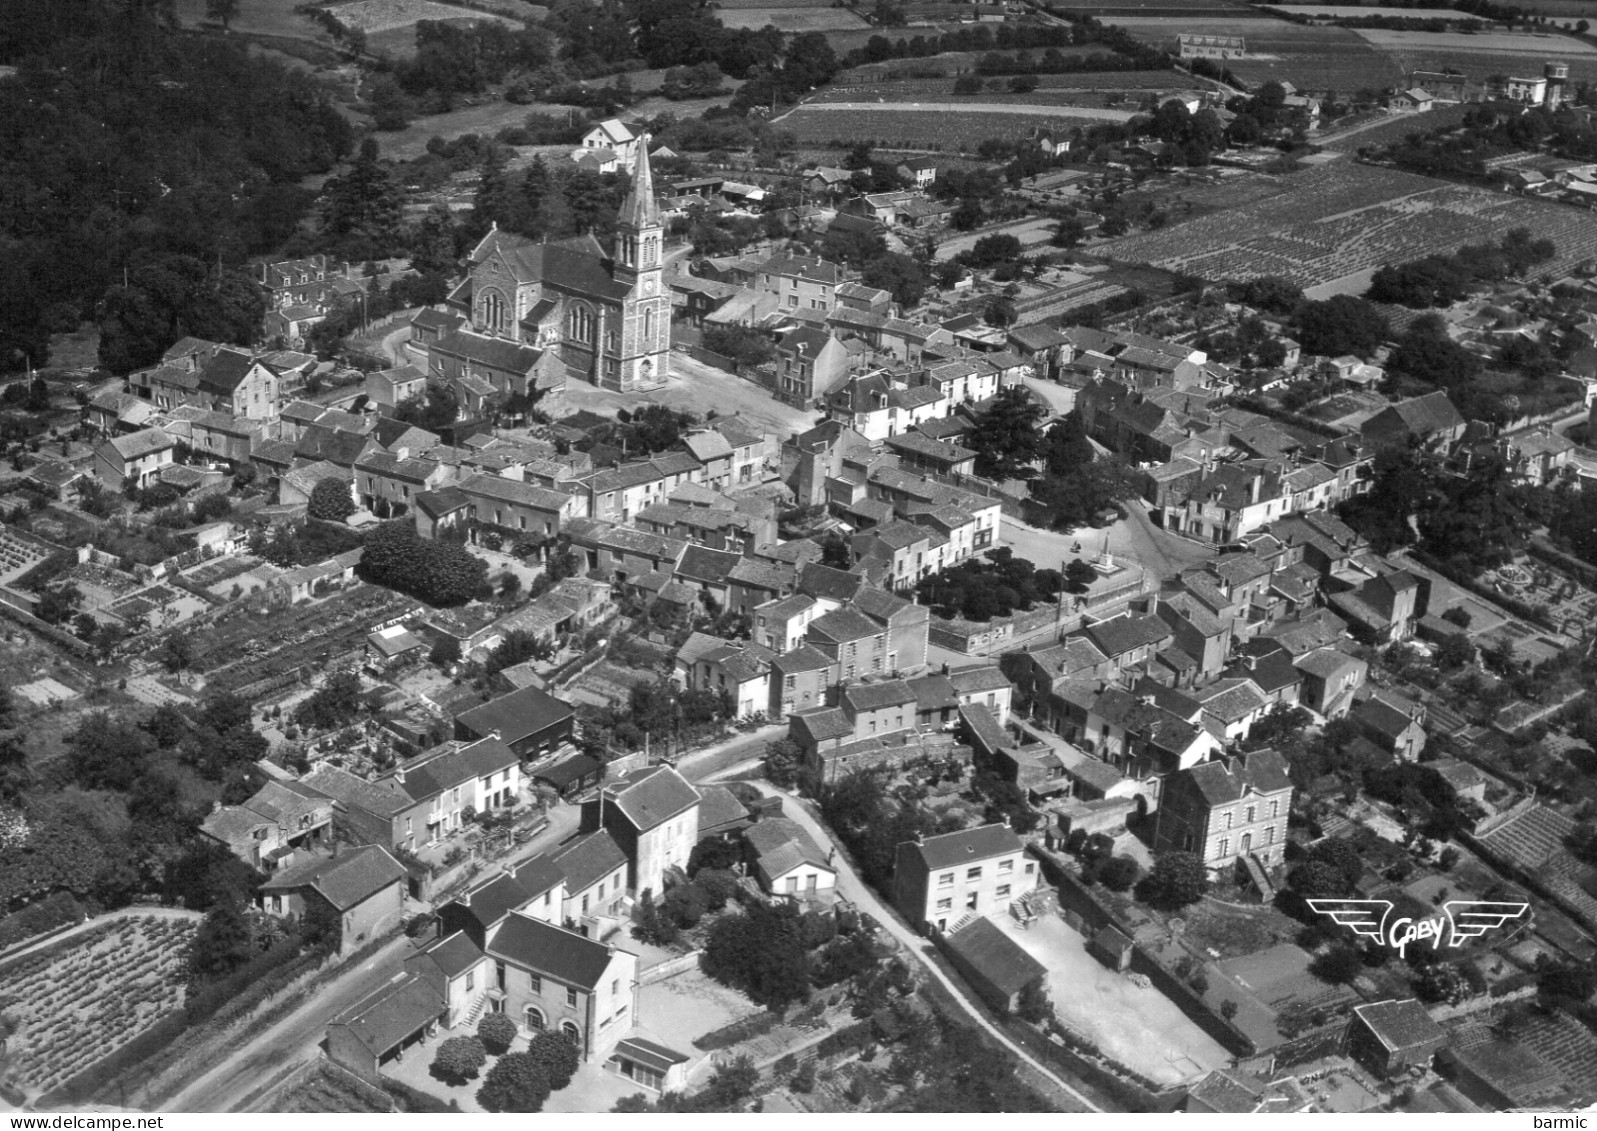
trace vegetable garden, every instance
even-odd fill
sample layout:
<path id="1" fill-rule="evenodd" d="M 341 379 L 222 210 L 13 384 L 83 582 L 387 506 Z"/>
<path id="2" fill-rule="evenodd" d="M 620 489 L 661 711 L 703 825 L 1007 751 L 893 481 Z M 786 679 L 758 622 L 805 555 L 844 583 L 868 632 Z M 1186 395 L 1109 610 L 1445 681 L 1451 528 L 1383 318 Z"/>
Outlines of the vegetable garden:
<path id="1" fill-rule="evenodd" d="M 1496 239 L 1510 227 L 1526 226 L 1535 238 L 1551 238 L 1557 247 L 1556 257 L 1536 271 L 1557 278 L 1597 253 L 1597 229 L 1586 212 L 1563 205 L 1505 196 L 1387 169 L 1339 163 L 1292 175 L 1280 194 L 1237 209 L 1108 243 L 1101 253 L 1118 260 L 1140 262 L 1212 280 L 1249 279 L 1278 274 L 1305 288 L 1321 285 L 1390 263 L 1406 263 L 1430 254 L 1452 252 L 1462 244 Z"/>
<path id="2" fill-rule="evenodd" d="M 183 1005 L 189 946 L 199 920 L 148 916 L 110 921 L 72 938 L 68 945 L 30 954 L 0 970 L 0 1011 L 18 1024 L 8 1043 L 10 1066 L 18 1080 L 31 1090 L 45 1091 L 80 1073 Z"/>

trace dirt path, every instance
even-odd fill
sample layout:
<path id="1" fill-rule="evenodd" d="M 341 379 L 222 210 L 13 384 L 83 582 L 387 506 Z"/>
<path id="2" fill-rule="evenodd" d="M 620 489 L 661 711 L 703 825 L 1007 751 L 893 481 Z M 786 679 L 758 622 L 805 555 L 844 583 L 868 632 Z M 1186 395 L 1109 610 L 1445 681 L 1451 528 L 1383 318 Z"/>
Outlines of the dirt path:
<path id="1" fill-rule="evenodd" d="M 998 1041 L 1024 1064 L 1081 1105 L 1080 1110 L 1098 1112 L 1102 1110 L 1054 1072 L 1017 1045 L 988 1021 L 979 1008 L 970 1003 L 961 987 L 954 984 L 928 956 L 929 943 L 900 922 L 858 875 L 842 854 L 838 852 L 832 862 L 838 873 L 837 886 L 839 893 L 874 916 L 920 963 L 928 975 L 935 979 L 953 996 L 969 1019 Z M 782 797 L 784 804 L 784 815 L 794 820 L 810 834 L 821 848 L 831 848 L 835 841 L 800 799 L 762 782 L 755 782 L 755 787 L 768 796 Z"/>

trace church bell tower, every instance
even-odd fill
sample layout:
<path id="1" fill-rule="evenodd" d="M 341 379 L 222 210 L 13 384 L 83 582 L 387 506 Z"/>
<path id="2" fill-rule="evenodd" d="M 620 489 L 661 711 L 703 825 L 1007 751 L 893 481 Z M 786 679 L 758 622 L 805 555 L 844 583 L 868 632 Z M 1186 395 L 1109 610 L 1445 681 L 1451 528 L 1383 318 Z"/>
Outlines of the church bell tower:
<path id="1" fill-rule="evenodd" d="M 621 392 L 659 387 L 665 383 L 669 365 L 671 301 L 663 280 L 663 250 L 665 227 L 654 191 L 648 153 L 649 136 L 645 134 L 638 138 L 637 159 L 632 187 L 623 201 L 617 219 L 614 264 L 614 279 L 629 286 L 629 295 L 624 301 L 620 374 Z"/>

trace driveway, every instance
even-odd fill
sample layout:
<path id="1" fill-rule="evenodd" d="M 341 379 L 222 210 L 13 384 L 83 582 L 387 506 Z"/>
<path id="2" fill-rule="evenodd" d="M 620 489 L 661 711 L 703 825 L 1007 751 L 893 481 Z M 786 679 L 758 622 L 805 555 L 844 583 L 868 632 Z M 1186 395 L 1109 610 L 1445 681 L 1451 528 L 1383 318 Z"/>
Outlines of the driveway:
<path id="1" fill-rule="evenodd" d="M 940 983 L 957 1001 L 970 1021 L 984 1030 L 1033 1071 L 1046 1079 L 1047 1083 L 1080 1106 L 1077 1110 L 1102 1111 L 1056 1073 L 1039 1062 L 989 1022 L 977 1006 L 971 1004 L 962 988 L 951 981 L 928 956 L 931 944 L 899 921 L 857 874 L 842 853 L 835 853 L 831 865 L 837 869 L 837 893 L 874 917 L 921 965 L 927 975 Z M 754 786 L 767 796 L 781 797 L 784 803 L 783 814 L 803 827 L 821 848 L 832 849 L 835 843 L 829 832 L 799 799 L 765 783 L 755 782 Z"/>
<path id="2" fill-rule="evenodd" d="M 1140 987 L 1126 974 L 1113 972 L 1086 951 L 1085 939 L 1057 915 L 1043 914 L 1026 929 L 1008 916 L 996 916 L 991 920 L 1018 945 L 1047 967 L 1050 995 L 1059 1019 L 1097 1044 L 1107 1055 L 1161 1084 L 1177 1083 L 1230 1063 L 1231 1055 L 1181 1012 L 1169 998 L 1152 987 Z"/>

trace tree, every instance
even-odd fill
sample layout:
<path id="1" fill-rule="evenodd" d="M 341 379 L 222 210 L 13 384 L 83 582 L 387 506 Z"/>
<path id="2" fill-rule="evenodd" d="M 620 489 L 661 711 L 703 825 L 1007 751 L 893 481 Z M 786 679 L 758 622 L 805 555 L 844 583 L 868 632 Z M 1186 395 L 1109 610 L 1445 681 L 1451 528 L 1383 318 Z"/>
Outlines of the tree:
<path id="1" fill-rule="evenodd" d="M 393 248 L 402 222 L 402 195 L 387 169 L 379 162 L 380 148 L 376 139 L 368 136 L 362 143 L 359 152 L 348 173 L 330 180 L 326 187 L 326 208 L 323 220 L 323 231 L 343 253 L 351 258 L 368 259 L 383 257 Z"/>
<path id="2" fill-rule="evenodd" d="M 461 651 L 459 642 L 456 638 L 449 636 L 441 636 L 430 651 L 429 656 L 429 662 L 440 668 L 447 668 L 459 662 L 461 658 Z"/>
<path id="3" fill-rule="evenodd" d="M 1239 1011 L 1238 1003 L 1235 1000 L 1227 998 L 1221 1004 L 1220 1011 L 1223 1018 L 1228 1021 L 1233 1021 Z"/>
<path id="4" fill-rule="evenodd" d="M 536 1035 L 530 1043 L 527 1054 L 534 1062 L 543 1078 L 547 1081 L 551 1092 L 559 1091 L 569 1083 L 581 1064 L 581 1055 L 576 1043 L 565 1034 L 548 1031 Z"/>
<path id="5" fill-rule="evenodd" d="M 1015 385 L 1002 390 L 979 415 L 966 440 L 968 446 L 977 452 L 976 471 L 978 475 L 999 480 L 1034 476 L 1031 466 L 1041 455 L 1042 441 L 1039 426 L 1046 413 L 1045 408 L 1035 400 L 1024 385 Z"/>
<path id="6" fill-rule="evenodd" d="M 1359 976 L 1363 969 L 1363 963 L 1359 950 L 1343 943 L 1336 943 L 1310 963 L 1309 970 L 1314 976 L 1328 982 L 1340 984 L 1350 982 Z"/>
<path id="7" fill-rule="evenodd" d="M 359 570 L 363 578 L 372 583 L 394 589 L 439 607 L 465 604 L 485 582 L 488 565 L 458 544 L 420 539 L 409 521 L 384 523 L 368 534 Z"/>
<path id="8" fill-rule="evenodd" d="M 1065 568 L 1064 575 L 1068 592 L 1075 594 L 1086 593 L 1093 582 L 1097 580 L 1097 573 L 1090 564 L 1083 559 L 1077 558 L 1070 561 Z"/>
<path id="9" fill-rule="evenodd" d="M 442 382 L 429 382 L 424 391 L 411 395 L 395 407 L 395 417 L 404 422 L 434 432 L 449 429 L 460 417 L 460 406 L 458 397 L 450 386 Z"/>
<path id="10" fill-rule="evenodd" d="M 723 915 L 710 926 L 704 954 L 705 970 L 716 979 L 740 989 L 758 1004 L 776 1008 L 807 997 L 810 986 L 809 961 L 801 939 L 798 909 L 789 904 L 773 905 L 754 903 L 741 914 Z"/>
<path id="11" fill-rule="evenodd" d="M 540 1112 L 552 1089 L 537 1061 L 526 1053 L 506 1053 L 490 1069 L 475 1096 L 482 1107 L 491 1112 L 535 1113 Z"/>
<path id="12" fill-rule="evenodd" d="M 1098 871 L 1098 881 L 1112 891 L 1121 892 L 1129 890 L 1137 883 L 1141 876 L 1141 867 L 1135 859 L 1127 855 L 1117 855 L 1104 862 Z"/>
<path id="13" fill-rule="evenodd" d="M 1300 343 L 1304 351 L 1332 357 L 1346 355 L 1368 356 L 1389 335 L 1389 326 L 1385 318 L 1368 301 L 1349 295 L 1338 295 L 1324 301 L 1307 301 L 1301 304 L 1294 315 L 1294 336 Z"/>
<path id="14" fill-rule="evenodd" d="M 368 100 L 375 128 L 384 132 L 397 132 L 407 128 L 414 110 L 412 103 L 394 79 L 386 75 L 377 78 L 373 83 Z"/>
<path id="15" fill-rule="evenodd" d="M 1034 1024 L 1041 1024 L 1053 1015 L 1053 1007 L 1049 997 L 1045 979 L 1038 977 L 1028 982 L 1022 987 L 1018 996 L 1016 1012 L 1021 1019 Z"/>
<path id="16" fill-rule="evenodd" d="M 206 12 L 207 18 L 220 22 L 226 30 L 230 27 L 230 23 L 238 14 L 240 0 L 206 0 Z"/>
<path id="17" fill-rule="evenodd" d="M 41 595 L 35 609 L 35 616 L 49 624 L 61 624 L 71 620 L 77 613 L 83 598 L 81 591 L 71 583 L 46 589 Z"/>
<path id="18" fill-rule="evenodd" d="M 499 1056 L 508 1051 L 518 1034 L 518 1026 L 508 1015 L 498 1012 L 489 1012 L 478 1022 L 477 1037 L 488 1055 Z"/>
<path id="19" fill-rule="evenodd" d="M 890 292 L 894 301 L 906 310 L 918 305 L 931 280 L 928 271 L 916 260 L 903 254 L 887 252 L 868 261 L 863 267 L 862 280 L 865 285 L 879 288 Z"/>
<path id="20" fill-rule="evenodd" d="M 350 485 L 337 478 L 326 478 L 317 483 L 313 489 L 307 504 L 307 514 L 312 518 L 337 522 L 342 521 L 355 512 L 356 506 L 351 495 Z"/>
<path id="21" fill-rule="evenodd" d="M 438 1046 L 431 1067 L 431 1074 L 451 1085 L 459 1085 L 476 1077 L 487 1059 L 487 1053 L 483 1042 L 474 1036 L 460 1036 L 447 1039 Z"/>
<path id="22" fill-rule="evenodd" d="M 767 744 L 764 760 L 764 766 L 767 779 L 774 785 L 781 789 L 791 789 L 797 782 L 802 762 L 802 749 L 792 740 L 784 738 L 773 740 Z"/>
<path id="23" fill-rule="evenodd" d="M 1156 859 L 1152 870 L 1143 882 L 1143 898 L 1149 904 L 1162 909 L 1175 910 L 1193 903 L 1202 897 L 1208 886 L 1207 876 L 1202 861 L 1192 853 L 1176 851 L 1162 854 Z"/>
<path id="24" fill-rule="evenodd" d="M 205 915 L 190 945 L 189 968 L 191 979 L 197 983 L 214 982 L 226 976 L 250 960 L 253 951 L 251 931 L 238 904 L 229 898 L 218 901 Z"/>
<path id="25" fill-rule="evenodd" d="M 1474 663 L 1476 656 L 1476 647 L 1464 633 L 1449 633 L 1441 638 L 1435 646 L 1434 657 L 1438 666 L 1444 670 L 1454 670 Z"/>

